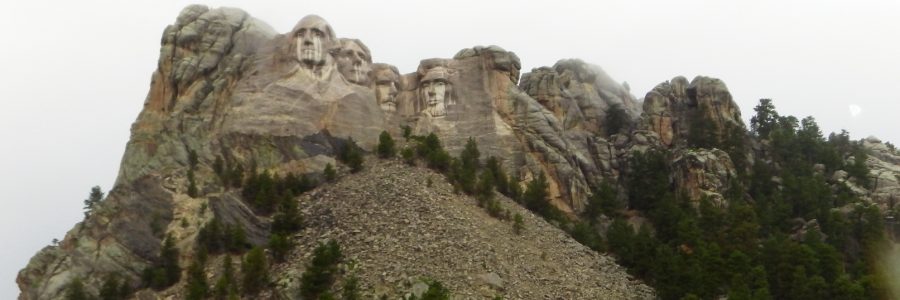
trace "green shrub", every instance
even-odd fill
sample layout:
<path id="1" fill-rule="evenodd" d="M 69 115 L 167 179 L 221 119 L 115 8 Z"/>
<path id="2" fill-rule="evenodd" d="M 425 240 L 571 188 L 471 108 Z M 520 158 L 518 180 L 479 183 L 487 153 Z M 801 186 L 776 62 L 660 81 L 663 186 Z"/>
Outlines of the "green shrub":
<path id="1" fill-rule="evenodd" d="M 89 294 L 84 290 L 84 286 L 80 278 L 75 278 L 66 286 L 65 293 L 65 300 L 87 300 L 91 298 Z"/>
<path id="2" fill-rule="evenodd" d="M 260 292 L 268 283 L 268 263 L 263 249 L 259 247 L 255 247 L 247 253 L 241 264 L 241 272 L 243 275 L 242 285 L 244 294 L 249 295 L 254 295 Z"/>
<path id="3" fill-rule="evenodd" d="M 331 182 L 335 180 L 337 176 L 337 175 L 336 171 L 331 163 L 327 163 L 324 170 L 323 169 L 323 174 L 325 178 L 326 181 Z"/>
<path id="4" fill-rule="evenodd" d="M 348 139 L 343 145 L 340 149 L 338 153 L 338 160 L 346 164 L 350 167 L 352 173 L 358 172 L 362 169 L 364 160 L 362 150 L 356 143 L 352 138 L 348 138 Z"/>
<path id="5" fill-rule="evenodd" d="M 518 213 L 516 213 L 514 217 L 513 229 L 515 234 L 521 234 L 524 230 L 524 220 L 522 215 Z"/>
<path id="6" fill-rule="evenodd" d="M 394 157 L 396 153 L 395 144 L 391 136 L 388 132 L 384 131 L 379 135 L 379 143 L 377 146 L 377 152 L 380 158 L 389 158 Z"/>
<path id="7" fill-rule="evenodd" d="M 301 283 L 300 292 L 301 297 L 305 299 L 316 299 L 328 291 L 334 282 L 338 271 L 337 266 L 342 257 L 340 247 L 333 239 L 326 244 L 321 244 L 313 251 L 313 257 L 306 270 L 300 279 Z"/>
<path id="8" fill-rule="evenodd" d="M 162 290 L 176 283 L 180 280 L 181 270 L 178 264 L 179 252 L 175 245 L 174 237 L 170 234 L 165 239 L 158 259 L 150 266 L 144 270 L 142 276 L 145 286 L 153 288 L 157 290 Z"/>
<path id="9" fill-rule="evenodd" d="M 411 166 L 415 166 L 415 153 L 413 149 L 408 147 L 405 147 L 401 152 L 401 157 L 403 158 L 404 162 Z"/>
<path id="10" fill-rule="evenodd" d="M 268 242 L 268 246 L 271 251 L 273 258 L 278 262 L 283 262 L 293 245 L 290 239 L 274 232 L 273 234 L 271 234 Z"/>

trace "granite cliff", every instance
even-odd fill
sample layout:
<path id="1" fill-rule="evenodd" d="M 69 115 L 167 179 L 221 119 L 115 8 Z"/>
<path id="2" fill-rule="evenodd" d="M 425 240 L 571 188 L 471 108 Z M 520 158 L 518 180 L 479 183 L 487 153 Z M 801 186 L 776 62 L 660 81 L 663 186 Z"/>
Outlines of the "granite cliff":
<path id="1" fill-rule="evenodd" d="M 183 267 L 188 265 L 199 228 L 214 218 L 243 228 L 251 245 L 266 245 L 272 220 L 255 212 L 237 193 L 220 183 L 221 164 L 233 169 L 300 175 L 321 180 L 327 165 L 339 165 L 334 157 L 351 139 L 363 149 L 374 149 L 383 130 L 398 138 L 407 126 L 414 135 L 436 134 L 453 157 L 461 153 L 470 137 L 476 141 L 483 157 L 497 157 L 505 171 L 523 185 L 544 174 L 552 204 L 572 218 L 583 213 L 595 187 L 605 183 L 620 185 L 631 170 L 629 159 L 637 152 L 664 150 L 672 170 L 670 184 L 696 201 L 707 198 L 727 207 L 724 195 L 759 154 L 760 143 L 748 134 L 739 110 L 722 80 L 700 76 L 690 81 L 680 76 L 658 85 L 639 102 L 626 85 L 618 83 L 600 68 L 571 58 L 521 74 L 521 63 L 516 54 L 496 46 L 478 46 L 458 51 L 452 58 L 423 59 L 415 72 L 404 74 L 390 64 L 374 63 L 372 51 L 359 39 L 340 38 L 330 24 L 318 16 L 304 16 L 290 32 L 280 33 L 239 9 L 189 6 L 163 32 L 158 63 L 142 111 L 134 123 L 117 181 L 103 203 L 68 233 L 61 243 L 41 250 L 19 274 L 20 299 L 55 299 L 63 297 L 65 286 L 78 277 L 95 293 L 106 274 L 121 274 L 136 285 L 144 269 L 158 258 L 166 234 L 176 237 Z M 440 175 L 390 162 L 371 163 L 363 173 L 351 175 L 297 198 L 309 226 L 292 237 L 298 245 L 287 262 L 273 266 L 275 286 L 262 293 L 275 299 L 288 298 L 298 283 L 292 281 L 316 243 L 328 237 L 342 240 L 356 263 L 363 287 L 378 293 L 404 293 L 422 277 L 441 279 L 462 298 L 490 297 L 500 294 L 513 299 L 558 298 L 653 298 L 653 291 L 631 278 L 607 256 L 588 250 L 557 229 L 504 198 L 502 205 L 526 216 L 527 236 L 516 236 L 478 209 L 473 199 L 453 194 L 444 182 L 426 186 L 423 177 L 439 179 Z M 864 145 L 873 152 L 867 162 L 878 182 L 870 189 L 856 187 L 857 193 L 883 205 L 900 195 L 900 156 L 872 137 Z M 696 146 L 690 138 L 698 118 L 710 121 L 702 126 L 717 138 L 731 137 L 756 148 L 724 149 Z M 159 290 L 143 289 L 134 294 L 138 299 L 181 298 L 180 289 Z M 836 171 L 837 180 L 849 180 Z"/>

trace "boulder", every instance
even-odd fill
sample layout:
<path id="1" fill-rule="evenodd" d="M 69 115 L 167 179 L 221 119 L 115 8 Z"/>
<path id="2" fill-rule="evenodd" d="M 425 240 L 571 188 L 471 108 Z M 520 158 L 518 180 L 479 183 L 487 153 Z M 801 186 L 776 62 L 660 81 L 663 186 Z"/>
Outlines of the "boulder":
<path id="1" fill-rule="evenodd" d="M 731 186 L 732 180 L 737 179 L 737 173 L 727 153 L 718 149 L 702 149 L 696 150 L 687 149 L 676 152 L 672 162 L 674 184 L 686 193 L 689 198 L 696 206 L 701 198 L 706 197 L 714 203 L 722 206 L 727 205 L 723 195 Z"/>

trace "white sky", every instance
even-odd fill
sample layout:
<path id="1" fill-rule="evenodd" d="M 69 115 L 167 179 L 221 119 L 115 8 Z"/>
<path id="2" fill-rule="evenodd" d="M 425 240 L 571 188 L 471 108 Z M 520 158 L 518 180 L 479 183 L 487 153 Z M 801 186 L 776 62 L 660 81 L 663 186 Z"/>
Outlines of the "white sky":
<path id="1" fill-rule="evenodd" d="M 900 95 L 895 90 L 900 80 L 900 1 L 699 1 L 605 1 L 588 4 L 576 1 L 443 1 L 439 4 L 422 1 L 362 1 L 355 3 L 322 0 L 281 2 L 259 1 L 209 1 L 205 5 L 240 7 L 284 33 L 305 15 L 315 13 L 329 20 L 339 37 L 359 38 L 371 48 L 375 61 L 396 64 L 402 73 L 414 72 L 419 60 L 432 57 L 452 57 L 458 50 L 476 45 L 495 44 L 517 53 L 522 60 L 523 72 L 567 58 L 580 58 L 603 67 L 615 80 L 628 82 L 638 99 L 657 84 L 678 75 L 704 75 L 724 79 L 747 120 L 759 98 L 773 98 L 779 113 L 815 117 L 825 133 L 845 128 L 856 138 L 874 135 L 888 141 L 900 142 L 897 117 L 900 110 Z M 0 126 L 0 186 L 3 208 L 0 213 L 0 241 L 5 242 L 0 260 L 0 298 L 12 299 L 19 293 L 14 283 L 15 275 L 35 252 L 63 234 L 82 218 L 81 206 L 92 185 L 101 185 L 106 192 L 114 181 L 132 122 L 140 111 L 156 64 L 162 31 L 189 1 L 133 1 L 8 1 L 0 7 Z"/>

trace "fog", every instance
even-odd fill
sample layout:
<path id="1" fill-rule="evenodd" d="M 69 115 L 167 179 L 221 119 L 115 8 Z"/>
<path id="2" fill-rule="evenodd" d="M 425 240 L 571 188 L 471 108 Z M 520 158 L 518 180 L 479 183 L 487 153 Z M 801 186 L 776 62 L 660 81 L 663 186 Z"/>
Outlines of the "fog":
<path id="1" fill-rule="evenodd" d="M 495 44 L 517 53 L 522 60 L 523 73 L 540 66 L 551 65 L 561 58 L 580 58 L 603 67 L 615 80 L 628 82 L 633 93 L 640 98 L 655 85 L 680 74 L 689 78 L 702 75 L 724 79 L 747 120 L 759 98 L 773 98 L 779 113 L 815 117 L 825 133 L 847 128 L 855 139 L 873 135 L 895 143 L 900 142 L 896 113 L 900 110 L 900 94 L 895 92 L 900 74 L 900 1 L 606 1 L 587 4 L 582 1 L 458 1 L 439 2 L 411 1 L 301 1 L 279 2 L 257 1 L 208 1 L 206 5 L 239 7 L 281 32 L 287 32 L 303 15 L 316 13 L 329 21 L 339 37 L 359 38 L 371 49 L 374 61 L 395 64 L 403 74 L 414 71 L 420 59 L 451 56 L 464 47 Z M 82 218 L 82 201 L 95 184 L 107 190 L 114 181 L 131 125 L 141 108 L 158 58 L 161 33 L 188 1 L 67 1 L 51 2 L 17 1 L 3 4 L 0 31 L 4 40 L 0 53 L 0 186 L 4 206 L 0 215 L 0 237 L 5 244 L 0 261 L 0 298 L 12 299 L 19 293 L 13 278 L 33 254 L 56 238 L 60 238 Z"/>

